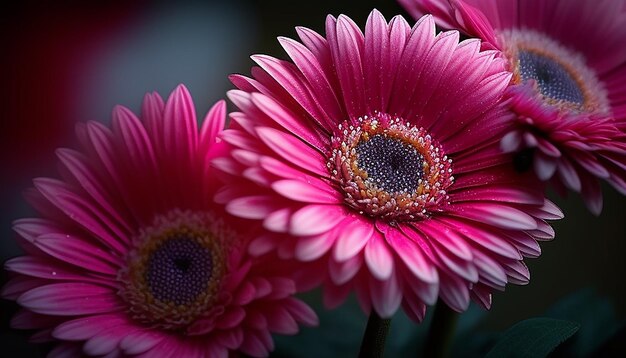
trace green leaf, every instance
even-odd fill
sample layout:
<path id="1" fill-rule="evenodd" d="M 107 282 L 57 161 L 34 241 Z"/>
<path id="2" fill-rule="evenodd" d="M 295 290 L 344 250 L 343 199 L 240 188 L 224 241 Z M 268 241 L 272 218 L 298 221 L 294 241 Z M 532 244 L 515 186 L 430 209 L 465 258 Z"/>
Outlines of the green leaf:
<path id="1" fill-rule="evenodd" d="M 563 352 L 565 356 L 572 357 L 586 357 L 591 355 L 604 344 L 617 334 L 620 327 L 613 305 L 608 298 L 600 296 L 598 293 L 591 289 L 583 289 L 567 296 L 559 301 L 546 311 L 545 315 L 548 317 L 565 320 L 579 322 L 581 327 L 576 336 L 565 345 L 559 347 L 559 351 Z"/>
<path id="2" fill-rule="evenodd" d="M 488 358 L 499 357 L 545 357 L 558 346 L 577 332 L 580 326 L 579 324 L 573 322 L 547 318 L 534 318 L 519 322 L 506 331 L 487 355 Z"/>

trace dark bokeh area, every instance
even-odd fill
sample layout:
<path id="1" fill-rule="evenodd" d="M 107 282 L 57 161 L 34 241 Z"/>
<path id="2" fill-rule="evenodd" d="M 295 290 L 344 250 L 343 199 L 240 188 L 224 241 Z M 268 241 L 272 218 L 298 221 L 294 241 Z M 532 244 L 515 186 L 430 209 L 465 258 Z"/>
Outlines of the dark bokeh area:
<path id="1" fill-rule="evenodd" d="M 184 83 L 190 90 L 200 117 L 231 88 L 227 75 L 233 73 L 248 74 L 252 63 L 248 56 L 261 52 L 281 58 L 287 58 L 276 40 L 277 36 L 295 37 L 294 26 L 306 26 L 323 34 L 325 15 L 346 13 L 362 27 L 370 11 L 377 7 L 388 19 L 397 14 L 407 15 L 394 1 L 342 1 L 232 0 L 228 1 L 138 2 L 116 2 L 101 6 L 46 4 L 28 2 L 8 8 L 0 14 L 0 35 L 3 51 L 0 61 L 1 79 L 0 150 L 0 258 L 2 262 L 20 254 L 11 229 L 11 221 L 33 214 L 20 195 L 36 176 L 56 176 L 54 148 L 74 145 L 73 126 L 77 121 L 96 120 L 108 122 L 111 109 L 117 104 L 125 105 L 137 113 L 144 93 L 155 89 L 165 96 L 179 83 Z M 575 194 L 566 199 L 554 198 L 566 214 L 566 218 L 555 225 L 557 236 L 554 241 L 542 244 L 543 253 L 540 258 L 527 260 L 532 276 L 530 284 L 523 287 L 509 286 L 505 292 L 495 294 L 493 307 L 481 327 L 499 331 L 522 319 L 539 315 L 560 298 L 582 288 L 591 288 L 612 302 L 619 320 L 626 319 L 626 285 L 623 277 L 626 272 L 626 199 L 610 187 L 604 186 L 605 201 L 603 214 L 597 218 L 587 212 L 581 200 Z M 0 344 L 14 356 L 43 356 L 49 347 L 28 344 L 28 334 L 9 329 L 9 319 L 18 307 L 12 302 L 1 300 Z M 7 275 L 2 272 L 2 285 Z"/>

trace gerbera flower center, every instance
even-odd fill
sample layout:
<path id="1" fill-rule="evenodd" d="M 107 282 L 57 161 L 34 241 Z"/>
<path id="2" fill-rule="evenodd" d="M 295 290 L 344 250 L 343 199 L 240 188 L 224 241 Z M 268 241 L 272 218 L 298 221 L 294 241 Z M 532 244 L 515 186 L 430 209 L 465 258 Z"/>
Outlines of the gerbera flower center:
<path id="1" fill-rule="evenodd" d="M 535 31 L 523 30 L 510 30 L 500 34 L 506 47 L 505 52 L 511 63 L 511 69 L 514 74 L 514 82 L 519 83 L 534 80 L 538 92 L 545 103 L 570 111 L 583 112 L 607 112 L 609 107 L 606 92 L 597 78 L 593 70 L 587 66 L 583 57 L 578 53 L 562 46 L 557 42 Z"/>
<path id="2" fill-rule="evenodd" d="M 119 277 L 124 286 L 119 293 L 128 303 L 131 316 L 142 323 L 167 329 L 177 329 L 186 327 L 204 314 L 216 300 L 217 292 L 226 269 L 224 248 L 222 244 L 222 238 L 226 232 L 222 230 L 217 230 L 212 215 L 205 213 L 194 213 L 175 210 L 164 216 L 157 217 L 153 226 L 143 229 L 134 240 L 134 248 L 129 254 L 126 267 L 120 271 Z"/>
<path id="3" fill-rule="evenodd" d="M 358 165 L 361 170 L 367 174 L 367 179 L 381 189 L 386 191 L 394 193 L 415 191 L 424 175 L 424 158 L 415 147 L 399 139 L 391 138 L 381 134 L 377 134 L 367 140 L 363 140 L 358 143 L 355 148 L 358 159 Z"/>
<path id="4" fill-rule="evenodd" d="M 182 236 L 166 239 L 149 257 L 146 269 L 146 283 L 152 294 L 158 301 L 169 301 L 179 305 L 189 304 L 205 289 L 212 275 L 212 255 L 208 247 L 204 247 L 194 236 Z"/>
<path id="5" fill-rule="evenodd" d="M 376 113 L 372 115 L 359 118 L 359 125 L 341 124 L 338 132 L 332 139 L 333 150 L 329 155 L 328 167 L 333 177 L 344 192 L 346 204 L 357 210 L 361 213 L 394 221 L 418 220 L 427 217 L 433 212 L 442 210 L 449 200 L 446 190 L 453 182 L 451 161 L 443 152 L 441 147 L 422 129 L 386 114 Z"/>

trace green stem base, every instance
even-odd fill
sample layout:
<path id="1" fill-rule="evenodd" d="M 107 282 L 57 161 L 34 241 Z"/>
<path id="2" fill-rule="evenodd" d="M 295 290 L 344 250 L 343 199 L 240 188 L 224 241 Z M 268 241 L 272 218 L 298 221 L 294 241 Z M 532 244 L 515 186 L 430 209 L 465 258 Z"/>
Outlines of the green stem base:
<path id="1" fill-rule="evenodd" d="M 359 354 L 359 358 L 383 358 L 385 346 L 387 336 L 391 323 L 391 319 L 382 319 L 373 309 L 370 314 L 362 341 Z"/>
<path id="2" fill-rule="evenodd" d="M 439 300 L 436 305 L 424 352 L 424 357 L 443 358 L 449 356 L 452 340 L 454 336 L 456 325 L 458 318 L 458 313 L 449 308 L 445 303 Z"/>

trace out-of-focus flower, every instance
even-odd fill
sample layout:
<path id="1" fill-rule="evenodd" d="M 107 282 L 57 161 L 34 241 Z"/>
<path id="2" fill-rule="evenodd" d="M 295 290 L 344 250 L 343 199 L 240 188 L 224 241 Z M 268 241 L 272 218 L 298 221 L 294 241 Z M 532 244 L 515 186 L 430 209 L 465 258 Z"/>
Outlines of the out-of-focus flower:
<path id="1" fill-rule="evenodd" d="M 626 49 L 623 45 L 626 41 L 626 2 L 619 0 L 557 0 L 553 1 L 529 0 L 399 0 L 402 5 L 417 18 L 424 13 L 432 13 L 440 25 L 447 28 L 457 28 L 471 36 L 483 39 L 485 46 L 501 50 L 510 70 L 514 74 L 509 93 L 512 108 L 518 118 L 510 132 L 503 137 L 502 146 L 504 150 L 532 156 L 532 165 L 539 179 L 550 180 L 562 194 L 568 188 L 581 194 L 591 213 L 599 215 L 602 209 L 602 197 L 599 179 L 604 179 L 621 193 L 626 195 Z"/>
<path id="2" fill-rule="evenodd" d="M 316 317 L 309 307 L 292 296 L 296 286 L 280 263 L 267 264 L 246 254 L 247 243 L 260 231 L 227 214 L 211 201 L 217 184 L 208 163 L 219 149 L 216 137 L 223 127 L 225 118 L 225 102 L 218 102 L 210 111 L 199 130 L 192 100 L 186 89 L 180 85 L 165 102 L 155 93 L 146 95 L 141 120 L 123 106 L 114 110 L 111 130 L 96 121 L 77 126 L 78 138 L 83 147 L 82 151 L 60 149 L 57 153 L 62 165 L 63 180 L 41 178 L 34 180 L 35 188 L 27 195 L 42 217 L 16 220 L 15 227 L 27 255 L 9 260 L 4 267 L 16 275 L 3 287 L 4 298 L 15 299 L 24 309 L 12 319 L 13 327 L 38 330 L 33 339 L 37 341 L 60 340 L 51 356 L 110 355 L 229 357 L 229 351 L 240 351 L 252 356 L 266 356 L 273 347 L 272 332 L 290 334 L 298 332 L 298 323 L 316 324 Z"/>
<path id="3" fill-rule="evenodd" d="M 492 289 L 502 290 L 507 282 L 526 284 L 530 276 L 522 256 L 536 257 L 541 253 L 536 240 L 553 239 L 554 231 L 544 220 L 562 217 L 561 211 L 543 197 L 543 187 L 530 175 L 516 175 L 509 155 L 500 151 L 499 142 L 511 118 L 499 103 L 511 76 L 494 51 L 479 52 L 480 40 L 459 41 L 458 32 L 435 33 L 434 20 L 429 16 L 422 18 L 412 29 L 402 17 L 394 17 L 389 23 L 375 10 L 367 21 L 364 35 L 348 16 L 327 17 L 325 38 L 308 28 L 296 28 L 302 43 L 286 38 L 278 39 L 293 62 L 262 55 L 253 56 L 252 78 L 234 75 L 231 80 L 240 89 L 229 92 L 229 97 L 242 112 L 231 113 L 231 126 L 221 136 L 229 146 L 228 153 L 212 163 L 229 176 L 226 186 L 215 196 L 217 201 L 227 203 L 226 211 L 241 217 L 262 221 L 266 229 L 284 236 L 268 235 L 252 241 L 249 252 L 258 256 L 276 249 L 284 258 L 294 257 L 313 266 L 298 283 L 312 286 L 324 280 L 326 305 L 335 307 L 354 289 L 365 312 L 373 309 L 383 317 L 390 317 L 401 304 L 411 318 L 422 320 L 426 304 L 433 304 L 439 296 L 456 311 L 466 310 L 471 296 L 486 308 L 490 306 Z"/>

